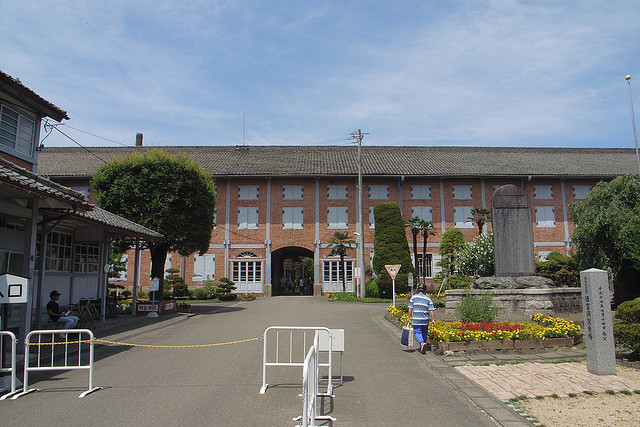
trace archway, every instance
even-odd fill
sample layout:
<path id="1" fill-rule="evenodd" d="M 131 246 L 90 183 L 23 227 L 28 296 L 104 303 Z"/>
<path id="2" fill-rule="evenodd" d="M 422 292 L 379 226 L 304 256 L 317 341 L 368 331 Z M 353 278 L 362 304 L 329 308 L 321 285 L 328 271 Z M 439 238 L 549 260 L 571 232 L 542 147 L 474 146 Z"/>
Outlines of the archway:
<path id="1" fill-rule="evenodd" d="M 314 273 L 313 263 L 314 257 L 313 251 L 300 247 L 291 246 L 278 249 L 272 252 L 271 262 L 272 270 L 272 296 L 283 295 L 313 295 Z"/>

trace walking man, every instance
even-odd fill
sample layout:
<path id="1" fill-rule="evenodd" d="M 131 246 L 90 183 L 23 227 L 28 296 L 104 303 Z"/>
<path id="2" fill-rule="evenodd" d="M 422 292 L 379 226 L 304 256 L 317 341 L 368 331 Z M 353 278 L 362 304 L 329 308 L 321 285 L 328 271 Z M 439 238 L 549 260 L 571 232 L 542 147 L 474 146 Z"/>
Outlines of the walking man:
<path id="1" fill-rule="evenodd" d="M 427 344 L 429 321 L 435 326 L 435 307 L 431 298 L 425 295 L 426 287 L 425 283 L 420 283 L 417 287 L 418 293 L 413 295 L 409 303 L 408 315 L 412 319 L 412 323 L 416 339 L 420 345 L 420 350 L 422 354 L 425 354 L 427 349 Z"/>

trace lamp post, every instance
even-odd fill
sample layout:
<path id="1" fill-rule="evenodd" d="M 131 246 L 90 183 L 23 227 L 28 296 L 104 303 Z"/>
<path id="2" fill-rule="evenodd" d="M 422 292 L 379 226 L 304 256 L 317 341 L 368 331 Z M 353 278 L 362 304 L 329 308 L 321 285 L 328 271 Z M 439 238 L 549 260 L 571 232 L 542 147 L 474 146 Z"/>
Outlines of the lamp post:
<path id="1" fill-rule="evenodd" d="M 367 133 L 362 133 L 361 129 L 357 129 L 359 131 L 351 133 L 351 139 L 358 143 L 358 153 L 357 157 L 358 169 L 357 216 L 356 226 L 359 237 L 360 245 L 357 245 L 356 251 L 357 253 L 357 262 L 360 269 L 360 296 L 364 299 L 366 292 L 364 261 L 364 242 L 363 219 L 363 200 L 362 167 L 362 142 L 363 136 Z"/>
<path id="2" fill-rule="evenodd" d="M 632 117 L 632 121 L 634 136 L 636 155 L 638 166 L 638 173 L 640 177 L 640 155 L 638 149 L 638 145 L 636 127 L 634 110 L 632 98 L 631 83 L 630 84 L 631 76 L 626 74 L 625 79 L 627 80 L 628 86 L 630 104 L 630 108 Z"/>

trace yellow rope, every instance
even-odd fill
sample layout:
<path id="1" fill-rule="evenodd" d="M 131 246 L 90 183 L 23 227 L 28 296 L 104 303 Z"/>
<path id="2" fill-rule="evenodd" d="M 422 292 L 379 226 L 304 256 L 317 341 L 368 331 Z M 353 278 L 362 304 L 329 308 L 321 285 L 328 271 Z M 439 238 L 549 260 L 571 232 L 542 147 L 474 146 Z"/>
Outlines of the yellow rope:
<path id="1" fill-rule="evenodd" d="M 29 345 L 34 346 L 57 345 L 64 345 L 91 342 L 99 342 L 112 345 L 118 345 L 136 347 L 159 348 L 195 348 L 210 347 L 234 344 L 244 343 L 261 339 L 261 337 L 247 339 L 221 343 L 190 345 L 157 345 L 143 344 L 127 343 L 103 340 L 95 338 L 92 340 L 65 341 L 42 343 L 29 343 Z"/>

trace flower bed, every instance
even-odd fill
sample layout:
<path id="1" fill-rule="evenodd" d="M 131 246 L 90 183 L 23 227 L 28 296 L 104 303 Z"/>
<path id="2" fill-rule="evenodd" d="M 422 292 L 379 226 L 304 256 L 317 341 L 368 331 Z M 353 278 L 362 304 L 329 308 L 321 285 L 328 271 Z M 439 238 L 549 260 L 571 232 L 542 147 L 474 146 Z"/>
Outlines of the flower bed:
<path id="1" fill-rule="evenodd" d="M 573 322 L 538 313 L 531 316 L 531 321 L 519 323 L 511 322 L 484 322 L 476 323 L 436 321 L 436 325 L 429 328 L 429 340 L 438 343 L 467 343 L 466 347 L 462 344 L 454 347 L 469 348 L 468 343 L 479 341 L 500 341 L 502 345 L 474 345 L 474 347 L 489 349 L 490 346 L 494 349 L 523 348 L 534 348 L 564 345 L 572 345 L 578 338 L 581 328 Z M 397 318 L 404 324 L 410 321 L 406 312 L 390 305 L 387 311 Z M 444 349 L 447 345 L 438 345 Z"/>

